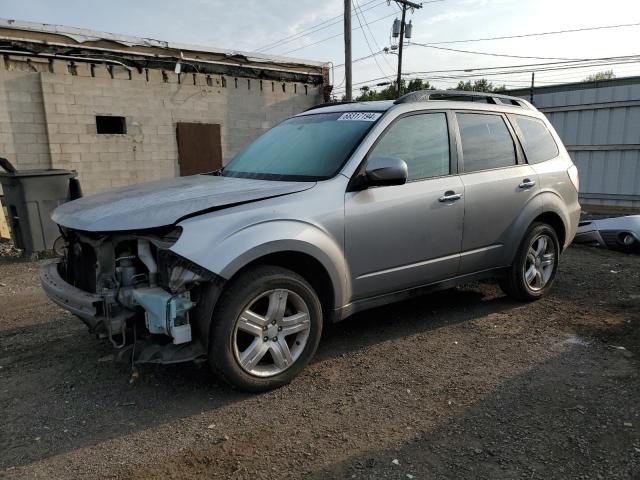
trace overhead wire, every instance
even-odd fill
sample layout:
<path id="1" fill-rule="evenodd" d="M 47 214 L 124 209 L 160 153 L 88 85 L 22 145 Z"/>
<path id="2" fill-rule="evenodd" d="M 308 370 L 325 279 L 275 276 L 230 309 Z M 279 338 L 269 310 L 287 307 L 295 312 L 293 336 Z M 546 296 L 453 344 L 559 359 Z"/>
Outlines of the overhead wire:
<path id="1" fill-rule="evenodd" d="M 420 78 L 429 80 L 468 79 L 482 77 L 492 77 L 508 75 L 530 74 L 533 69 L 529 67 L 535 67 L 535 72 L 553 72 L 565 70 L 582 70 L 596 67 L 616 65 L 623 65 L 640 62 L 640 55 L 630 55 L 632 56 L 608 57 L 596 58 L 578 61 L 552 62 L 494 67 L 423 71 L 409 72 L 403 73 L 403 78 Z M 363 85 L 376 86 L 373 82 L 378 82 L 382 80 L 386 80 L 386 77 L 380 77 L 354 83 L 354 87 Z"/>
<path id="2" fill-rule="evenodd" d="M 377 48 L 377 52 L 372 52 L 373 57 L 384 50 L 380 47 L 370 26 L 366 19 L 364 12 L 358 2 L 358 0 L 355 0 L 357 8 L 359 8 L 364 23 L 368 30 L 376 48 Z M 386 56 L 382 57 L 389 68 L 393 71 L 394 67 L 390 64 Z"/>
<path id="3" fill-rule="evenodd" d="M 336 34 L 306 45 L 281 53 L 281 55 L 286 55 L 318 44 L 344 35 L 344 31 Z M 379 18 L 375 20 L 370 21 L 369 24 L 372 24 L 393 16 L 397 15 L 397 12 L 392 12 L 394 13 Z M 443 2 L 447 0 L 427 0 L 429 1 L 420 2 L 423 4 Z M 356 30 L 361 27 L 356 27 L 351 30 Z"/>
<path id="4" fill-rule="evenodd" d="M 355 11 L 357 20 L 366 43 L 368 47 L 381 74 L 391 78 L 391 75 L 387 75 L 378 62 L 376 57 L 375 57 L 373 49 L 369 41 L 365 30 L 361 21 L 357 6 L 357 0 L 353 0 L 355 1 Z"/>
<path id="5" fill-rule="evenodd" d="M 538 32 L 526 34 L 520 34 L 504 36 L 489 37 L 469 39 L 450 40 L 446 41 L 428 42 L 428 45 L 434 45 L 449 44 L 473 42 L 486 41 L 531 37 L 536 36 L 542 36 L 560 34 L 608 29 L 640 26 L 640 22 L 632 23 L 612 25 L 589 27 L 543 32 Z"/>
<path id="6" fill-rule="evenodd" d="M 638 23 L 623 24 L 604 26 L 590 27 L 548 32 L 542 32 L 510 36 L 488 37 L 473 39 L 443 41 L 424 43 L 416 42 L 412 42 L 408 45 L 415 45 L 437 49 L 472 54 L 497 57 L 530 59 L 553 60 L 575 60 L 579 61 L 583 59 L 558 57 L 532 56 L 504 54 L 500 54 L 491 52 L 483 52 L 458 49 L 453 49 L 445 47 L 439 47 L 436 45 L 455 43 L 471 42 L 493 40 L 519 38 L 531 36 L 536 36 L 560 34 L 605 29 L 639 26 L 640 22 Z M 353 60 L 353 64 L 386 52 L 383 50 Z M 339 68 L 344 67 L 344 64 L 339 64 L 334 68 Z"/>
<path id="7" fill-rule="evenodd" d="M 297 39 L 297 37 L 301 37 L 313 34 L 320 31 L 342 22 L 343 15 L 340 14 L 317 24 L 278 40 L 269 43 L 255 50 L 255 52 L 260 52 L 269 50 L 283 44 L 289 43 Z M 366 10 L 371 9 L 386 3 L 386 0 L 384 0 Z M 378 0 L 370 0 L 363 4 L 364 7 Z M 324 25 L 330 22 L 332 22 L 328 25 Z"/>
<path id="8" fill-rule="evenodd" d="M 447 51 L 457 52 L 461 53 L 478 55 L 498 57 L 529 59 L 552 60 L 584 60 L 582 59 L 575 58 L 555 57 L 531 56 L 518 55 L 506 54 L 502 54 L 490 52 L 486 52 L 472 51 L 439 46 L 434 45 L 415 42 L 411 42 L 411 44 L 423 47 Z"/>

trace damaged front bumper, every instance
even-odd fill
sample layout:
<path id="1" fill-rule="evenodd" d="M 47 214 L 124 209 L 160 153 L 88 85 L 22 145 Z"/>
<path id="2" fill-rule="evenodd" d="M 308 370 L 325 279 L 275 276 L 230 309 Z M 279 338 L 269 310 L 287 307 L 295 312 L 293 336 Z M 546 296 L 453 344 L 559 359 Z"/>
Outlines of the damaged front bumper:
<path id="1" fill-rule="evenodd" d="M 574 239 L 574 243 L 591 245 L 629 253 L 640 253 L 640 215 L 627 216 L 583 221 L 580 222 Z"/>
<path id="2" fill-rule="evenodd" d="M 207 318 L 211 319 L 212 307 L 206 301 L 198 308 L 200 292 L 220 284 L 210 278 L 204 279 L 205 272 L 193 273 L 184 259 L 177 258 L 173 260 L 167 285 L 149 285 L 149 281 L 121 284 L 125 277 L 124 261 L 119 262 L 121 267 L 117 270 L 114 285 L 103 284 L 92 293 L 72 285 L 73 277 L 68 280 L 70 266 L 68 256 L 47 263 L 40 269 L 40 279 L 43 290 L 53 302 L 80 318 L 99 338 L 108 339 L 118 350 L 116 358 L 137 363 L 157 363 L 168 364 L 192 360 L 205 356 L 207 350 L 208 328 Z M 92 262 L 83 262 L 83 269 L 94 269 Z M 170 289 L 169 284 L 182 286 L 179 290 Z M 195 292 L 196 297 L 193 301 L 191 295 Z M 185 287 L 184 280 L 191 282 Z"/>
<path id="3" fill-rule="evenodd" d="M 59 272 L 59 266 L 63 260 L 58 259 L 44 265 L 40 271 L 40 279 L 43 290 L 53 302 L 77 316 L 89 327 L 90 332 L 94 333 L 99 325 L 107 319 L 100 314 L 105 302 L 104 296 L 86 292 L 67 283 L 62 277 Z"/>

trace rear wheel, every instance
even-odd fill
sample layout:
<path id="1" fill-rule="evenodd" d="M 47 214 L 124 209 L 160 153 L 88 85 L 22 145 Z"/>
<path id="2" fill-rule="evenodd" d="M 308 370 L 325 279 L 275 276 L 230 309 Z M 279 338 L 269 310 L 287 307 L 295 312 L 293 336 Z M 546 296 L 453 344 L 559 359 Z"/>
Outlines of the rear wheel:
<path id="1" fill-rule="evenodd" d="M 547 294 L 554 282 L 558 267 L 560 247 L 556 232 L 550 225 L 543 223 L 535 223 L 530 226 L 521 243 L 517 252 L 513 263 L 499 283 L 503 291 L 518 300 L 529 301 L 535 300 Z"/>
<path id="2" fill-rule="evenodd" d="M 305 279 L 290 270 L 274 266 L 260 266 L 241 274 L 224 292 L 214 314 L 210 344 L 209 359 L 212 369 L 225 381 L 235 387 L 246 391 L 257 392 L 276 388 L 288 383 L 305 367 L 315 352 L 321 335 L 322 315 L 320 302 L 315 292 Z"/>

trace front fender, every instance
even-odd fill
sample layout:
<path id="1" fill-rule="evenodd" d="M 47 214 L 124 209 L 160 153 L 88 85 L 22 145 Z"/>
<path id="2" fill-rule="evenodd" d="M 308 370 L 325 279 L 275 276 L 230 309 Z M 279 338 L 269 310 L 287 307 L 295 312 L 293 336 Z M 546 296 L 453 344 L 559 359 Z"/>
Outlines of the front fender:
<path id="1" fill-rule="evenodd" d="M 338 242 L 327 232 L 317 226 L 307 222 L 296 220 L 268 220 L 245 227 L 231 233 L 222 238 L 203 238 L 201 230 L 192 236 L 187 228 L 178 242 L 171 248 L 174 252 L 215 273 L 226 279 L 230 279 L 242 268 L 255 260 L 269 254 L 290 251 L 309 255 L 318 261 L 325 269 L 331 278 L 336 308 L 345 304 L 349 297 L 350 287 L 347 279 L 350 278 L 342 249 Z"/>

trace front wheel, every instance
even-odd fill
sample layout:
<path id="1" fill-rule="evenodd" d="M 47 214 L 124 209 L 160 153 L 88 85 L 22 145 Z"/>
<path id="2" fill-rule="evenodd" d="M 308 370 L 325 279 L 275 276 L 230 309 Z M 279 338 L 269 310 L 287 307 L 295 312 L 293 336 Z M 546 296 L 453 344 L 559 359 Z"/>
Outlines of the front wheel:
<path id="1" fill-rule="evenodd" d="M 289 270 L 274 266 L 259 266 L 242 274 L 232 282 L 222 296 L 214 314 L 209 353 L 209 361 L 212 368 L 222 379 L 238 389 L 254 392 L 264 391 L 279 387 L 290 382 L 308 363 L 317 349 L 322 330 L 322 310 L 317 294 L 304 278 Z"/>
<path id="2" fill-rule="evenodd" d="M 535 223 L 530 226 L 519 247 L 513 263 L 499 283 L 503 291 L 509 295 L 521 301 L 530 301 L 538 299 L 548 293 L 555 279 L 559 261 L 560 247 L 556 232 L 550 225 L 543 223 Z"/>

